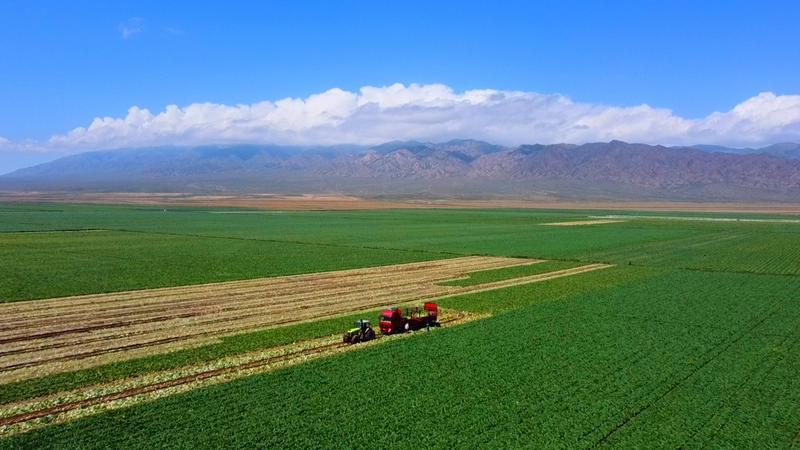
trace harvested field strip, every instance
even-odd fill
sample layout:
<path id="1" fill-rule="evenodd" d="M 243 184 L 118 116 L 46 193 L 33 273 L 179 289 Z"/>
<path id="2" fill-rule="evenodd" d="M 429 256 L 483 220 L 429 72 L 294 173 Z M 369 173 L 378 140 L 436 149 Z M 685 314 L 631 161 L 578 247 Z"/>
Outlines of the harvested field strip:
<path id="1" fill-rule="evenodd" d="M 86 315 L 94 318 L 109 315 L 119 316 L 124 310 L 126 317 L 130 317 L 137 312 L 172 310 L 176 307 L 185 308 L 193 306 L 213 306 L 230 303 L 240 298 L 257 294 L 265 302 L 275 301 L 287 294 L 300 294 L 338 288 L 344 290 L 370 282 L 379 282 L 383 280 L 406 279 L 439 278 L 446 279 L 462 272 L 487 268 L 506 267 L 510 265 L 535 262 L 529 260 L 480 261 L 459 258 L 446 268 L 430 267 L 421 267 L 413 271 L 377 273 L 368 272 L 364 275 L 350 274 L 334 277 L 283 280 L 271 278 L 251 281 L 248 286 L 241 286 L 239 282 L 235 284 L 221 283 L 217 285 L 187 290 L 181 287 L 178 293 L 168 290 L 160 290 L 156 296 L 149 291 L 142 291 L 142 300 L 128 300 L 86 305 L 75 305 L 76 300 L 63 299 L 51 308 L 40 311 L 9 312 L 0 306 L 4 318 L 0 319 L 0 336 L 8 335 L 7 331 L 16 329 L 22 326 L 40 327 L 42 320 L 57 319 L 60 324 L 67 318 L 74 317 L 84 324 Z"/>
<path id="2" fill-rule="evenodd" d="M 613 220 L 638 219 L 655 220 L 686 221 L 714 222 L 737 223 L 785 223 L 796 224 L 800 223 L 800 219 L 770 218 L 727 217 L 710 217 L 688 216 L 671 216 L 649 215 L 634 215 L 625 214 L 623 215 L 592 216 L 594 217 L 607 218 Z"/>
<path id="3" fill-rule="evenodd" d="M 156 398 L 174 394 L 251 375 L 270 371 L 300 363 L 308 360 L 376 345 L 387 339 L 405 338 L 414 335 L 410 333 L 396 336 L 379 336 L 375 341 L 351 346 L 341 344 L 339 335 L 304 341 L 228 358 L 224 358 L 203 364 L 150 374 L 110 383 L 83 388 L 0 406 L 0 437 L 30 430 L 48 424 L 65 422 L 104 411 L 126 407 Z M 442 326 L 453 326 L 486 316 L 456 311 L 442 311 Z"/>
<path id="4" fill-rule="evenodd" d="M 191 336 L 175 326 L 188 325 L 189 324 L 173 324 L 153 329 L 148 328 L 140 329 L 125 329 L 124 331 L 114 330 L 115 335 L 107 334 L 98 336 L 91 333 L 87 339 L 75 339 L 75 336 L 61 336 L 59 341 L 42 345 L 34 343 L 21 341 L 13 342 L 21 347 L 4 351 L 0 355 L 4 356 L 54 348 L 62 348 L 67 346 L 78 345 L 82 346 L 93 341 L 103 341 L 103 347 L 116 348 L 116 343 L 110 340 L 114 338 L 120 338 L 129 341 L 132 336 L 165 330 L 183 336 Z M 427 290 L 415 289 L 411 292 L 407 287 L 402 290 L 388 290 L 381 292 L 380 296 L 353 299 L 351 307 L 357 309 L 363 309 L 363 301 L 369 301 L 371 306 L 374 301 L 380 306 L 389 303 L 418 298 L 436 294 Z M 325 302 L 313 301 L 314 312 L 304 311 L 307 302 L 301 302 L 281 310 L 270 309 L 273 316 L 277 316 L 281 313 L 291 313 L 290 321 L 296 321 L 300 317 L 317 317 L 312 314 L 321 308 L 333 305 L 338 305 L 344 300 L 350 300 L 352 297 L 347 297 Z M 201 321 L 192 321 L 190 325 L 211 325 L 235 322 L 237 329 L 244 327 L 250 329 L 254 324 L 242 320 L 254 317 L 261 323 L 263 315 L 260 311 L 265 308 L 260 308 L 245 315 L 238 314 L 230 317 L 217 318 Z M 159 342 L 168 336 L 158 332 Z M 268 323 L 274 323 L 275 317 L 268 319 Z M 58 355 L 64 351 L 58 351 L 54 353 Z"/>
<path id="5" fill-rule="evenodd" d="M 228 307 L 237 304 L 236 300 L 241 296 L 244 300 L 253 299 L 258 306 L 276 306 L 287 303 L 297 304 L 296 300 L 309 299 L 329 294 L 336 294 L 354 291 L 353 287 L 374 284 L 361 291 L 368 291 L 377 286 L 397 287 L 409 284 L 453 277 L 456 272 L 476 270 L 487 265 L 469 263 L 454 265 L 452 269 L 438 271 L 424 270 L 414 274 L 377 276 L 366 277 L 356 283 L 348 282 L 333 286 L 322 286 L 299 284 L 292 289 L 278 290 L 268 290 L 256 289 L 239 293 L 221 290 L 209 296 L 204 292 L 198 292 L 194 298 L 200 301 L 210 301 L 212 306 L 222 303 Z M 81 332 L 85 328 L 102 324 L 113 325 L 118 324 L 120 316 L 129 321 L 137 317 L 133 311 L 126 310 L 116 315 L 107 314 L 111 321 L 98 321 L 86 323 L 85 316 L 77 316 L 75 325 L 67 321 L 71 316 L 63 311 L 57 326 L 48 328 L 36 315 L 28 316 L 26 321 L 15 323 L 13 328 L 7 329 L 0 334 L 0 342 L 6 343 L 18 336 L 33 337 L 28 333 L 21 333 L 17 331 L 29 328 L 37 330 L 41 334 L 57 331 L 69 331 L 73 329 Z M 184 306 L 183 304 L 176 304 L 168 297 L 156 312 L 165 311 Z M 184 314 L 187 309 L 180 309 L 178 314 Z M 161 313 L 155 317 L 164 317 Z"/>
<path id="6" fill-rule="evenodd" d="M 114 327 L 122 338 L 117 340 L 102 339 L 95 345 L 82 345 L 81 339 L 93 340 L 97 335 L 108 332 L 95 329 L 86 329 L 86 323 L 79 320 L 72 326 L 65 316 L 56 328 L 41 327 L 39 323 L 33 325 L 31 336 L 16 332 L 2 334 L 7 344 L 3 348 L 12 353 L 0 358 L 0 366 L 6 371 L 36 366 L 45 373 L 53 373 L 49 370 L 64 370 L 81 368 L 64 362 L 114 352 L 126 352 L 148 346 L 157 346 L 160 351 L 168 350 L 163 345 L 184 340 L 210 339 L 250 329 L 260 328 L 344 313 L 371 307 L 377 307 L 400 301 L 407 301 L 447 290 L 433 286 L 431 280 L 451 278 L 476 269 L 508 266 L 512 264 L 530 264 L 532 260 L 503 258 L 470 257 L 451 260 L 448 270 L 431 270 L 430 264 L 414 264 L 417 270 L 409 271 L 409 265 L 404 265 L 402 275 L 381 276 L 372 269 L 361 270 L 368 273 L 375 284 L 356 289 L 349 285 L 342 290 L 331 291 L 330 286 L 321 286 L 311 295 L 305 293 L 299 296 L 277 296 L 272 300 L 257 302 L 268 304 L 242 313 L 220 314 L 218 310 L 212 310 L 204 318 L 188 317 L 181 321 L 159 322 L 153 334 L 141 329 L 154 324 L 140 324 L 115 327 L 115 321 L 126 322 L 132 317 L 130 311 L 123 311 L 106 324 L 110 327 Z M 329 278 L 338 274 L 330 273 L 324 275 L 286 277 L 294 280 L 301 292 L 307 289 L 303 282 L 310 278 Z M 50 336 L 34 336 L 56 331 L 71 331 L 70 335 Z M 221 297 L 224 290 L 215 285 L 214 298 L 221 298 L 231 301 L 230 296 Z M 42 351 L 19 354 L 23 349 L 40 347 Z M 48 370 L 40 365 L 48 362 L 59 363 Z M 346 280 L 359 271 L 344 271 Z M 2 378 L 18 379 L 15 374 L 5 373 Z M 70 341 L 76 342 L 72 349 L 64 348 Z M 386 272 L 396 272 L 398 268 L 391 265 Z M 9 349 L 10 339 L 17 340 L 14 347 Z M 201 289 L 197 294 L 204 297 L 206 289 Z M 257 296 L 273 295 L 268 291 Z M 338 305 L 333 311 L 327 307 Z M 269 284 L 275 279 L 266 279 Z M 74 299 L 64 299 L 68 303 Z"/>
<path id="7" fill-rule="evenodd" d="M 76 339 L 72 336 L 60 336 L 58 340 L 48 339 L 49 344 L 36 346 L 29 341 L 23 341 L 17 340 L 3 350 L 0 355 L 6 355 L 39 349 L 60 347 L 67 343 L 84 343 L 101 338 L 106 339 L 115 336 L 116 330 L 108 331 L 101 333 L 91 333 L 86 340 Z M 369 294 L 372 290 L 372 285 L 330 302 L 323 301 L 330 296 L 323 295 L 308 299 L 302 298 L 292 302 L 287 312 L 293 312 L 304 309 L 308 306 L 323 306 L 339 303 L 343 300 L 353 300 L 353 304 L 360 304 L 359 295 L 363 293 Z M 428 294 L 436 294 L 441 291 L 435 288 L 421 289 L 415 282 L 392 287 L 392 289 L 385 289 L 377 295 L 370 296 L 364 300 L 379 300 L 386 296 L 392 296 L 400 300 L 407 298 L 403 295 L 409 295 L 412 299 L 419 296 L 423 297 Z M 230 317 L 237 319 L 247 318 L 254 315 L 259 316 L 258 312 L 262 309 L 271 307 L 276 305 L 268 305 L 262 307 L 254 308 L 247 311 L 256 311 L 255 314 L 244 315 L 239 314 Z M 193 325 L 216 323 L 224 321 L 227 317 L 217 318 L 213 320 L 192 320 Z M 128 337 L 138 332 L 139 327 L 125 328 L 123 336 Z M 50 333 L 28 336 L 32 338 L 50 337 Z M 283 312 L 283 310 L 274 309 L 270 310 L 275 314 Z M 176 324 L 167 324 L 163 328 L 171 328 Z M 318 301 L 321 297 L 323 302 Z"/>
<path id="8" fill-rule="evenodd" d="M 266 323 L 237 323 L 237 327 L 225 330 L 215 329 L 194 334 L 174 335 L 166 337 L 160 336 L 147 342 L 135 341 L 116 342 L 112 347 L 92 348 L 79 348 L 80 354 L 64 355 L 63 351 L 56 352 L 51 359 L 24 360 L 5 367 L 6 373 L 1 376 L 0 380 L 16 381 L 34 376 L 68 370 L 74 370 L 118 360 L 121 351 L 129 358 L 207 343 L 209 339 L 215 339 L 219 336 L 233 334 L 251 329 L 263 327 Z M 603 265 L 593 265 L 569 270 L 484 285 L 469 289 L 462 289 L 447 296 L 457 295 L 462 293 L 488 290 L 525 283 L 535 282 L 607 267 Z M 341 312 L 351 312 L 362 309 L 384 306 L 389 302 L 385 300 L 373 304 L 357 306 Z M 285 320 L 278 323 L 272 322 L 267 324 L 274 325 L 296 322 L 298 320 Z M 430 294 L 427 298 L 442 297 L 442 294 Z M 391 303 L 399 303 L 395 297 Z M 310 318 L 316 317 L 313 313 Z"/>
<path id="9" fill-rule="evenodd" d="M 13 303 L 0 305 L 4 319 L 14 313 L 27 314 L 37 311 L 51 312 L 55 310 L 70 310 L 79 306 L 87 306 L 91 311 L 103 304 L 124 305 L 127 299 L 133 304 L 141 304 L 148 301 L 159 303 L 171 296 L 176 302 L 189 295 L 204 292 L 211 294 L 215 292 L 227 292 L 234 288 L 271 287 L 282 284 L 298 285 L 313 282 L 329 280 L 339 280 L 350 277 L 362 277 L 370 274 L 387 275 L 395 273 L 414 272 L 444 268 L 454 268 L 461 264 L 475 263 L 482 265 L 498 264 L 498 266 L 530 263 L 535 260 L 520 258 L 472 256 L 414 263 L 400 264 L 357 269 L 245 280 L 166 288 L 150 289 L 102 294 L 96 294 Z"/>
<path id="10" fill-rule="evenodd" d="M 229 301 L 230 305 L 214 309 L 213 320 L 195 319 L 200 313 L 187 314 L 185 310 L 172 316 L 177 318 L 192 317 L 190 321 L 192 325 L 206 324 L 230 317 L 242 318 L 257 315 L 264 309 L 269 309 L 272 313 L 277 314 L 284 311 L 276 307 L 287 305 L 291 307 L 290 311 L 304 309 L 308 306 L 321 306 L 320 300 L 325 300 L 336 294 L 342 293 L 341 297 L 336 297 L 335 304 L 351 298 L 355 303 L 384 295 L 423 294 L 418 283 L 427 283 L 438 277 L 438 274 L 432 278 L 427 276 L 411 280 L 398 280 L 384 279 L 375 285 L 367 284 L 358 288 L 349 288 L 325 291 L 311 295 L 288 295 L 280 301 L 263 301 L 263 294 L 257 295 L 255 300 L 240 302 Z M 78 342 L 68 334 L 90 331 L 93 337 L 103 336 L 107 337 L 119 332 L 116 328 L 126 327 L 124 332 L 126 336 L 140 328 L 150 326 L 148 321 L 141 319 L 116 322 L 83 323 L 76 328 L 65 328 L 61 325 L 54 327 L 47 327 L 37 321 L 30 328 L 37 330 L 34 334 L 27 335 L 17 329 L 14 336 L 5 335 L 0 339 L 1 343 L 8 344 L 0 354 L 18 353 L 20 348 L 32 348 L 31 342 L 35 338 L 50 338 L 47 343 L 70 342 Z M 151 322 L 158 322 L 170 319 L 169 315 L 156 315 Z M 158 327 L 167 328 L 178 323 L 169 323 Z M 248 314 L 242 315 L 236 311 L 246 309 Z M 138 317 L 127 314 L 126 318 L 133 319 Z M 375 292 L 379 295 L 370 295 Z M 387 283 L 391 283 L 387 289 Z"/>
<path id="11" fill-rule="evenodd" d="M 340 277 L 327 277 L 323 279 L 285 280 L 274 278 L 255 280 L 248 286 L 239 286 L 240 282 L 215 284 L 212 289 L 206 288 L 192 292 L 186 291 L 182 288 L 180 293 L 175 294 L 170 290 L 159 290 L 165 294 L 155 297 L 143 296 L 141 300 L 123 301 L 74 307 L 72 302 L 65 304 L 55 312 L 50 309 L 40 314 L 30 311 L 15 313 L 8 313 L 0 306 L 5 315 L 0 320 L 0 340 L 7 335 L 6 331 L 27 327 L 39 329 L 48 323 L 46 319 L 62 324 L 67 318 L 79 319 L 82 325 L 87 325 L 86 318 L 118 317 L 123 309 L 127 318 L 139 312 L 150 312 L 173 311 L 177 305 L 183 308 L 198 306 L 212 306 L 231 303 L 241 298 L 257 294 L 257 298 L 265 304 L 284 297 L 278 297 L 285 294 L 299 295 L 308 292 L 317 292 L 321 289 L 331 290 L 337 288 L 343 291 L 349 291 L 356 286 L 361 286 L 369 282 L 383 282 L 396 279 L 448 279 L 453 276 L 453 272 L 498 268 L 536 263 L 538 260 L 501 259 L 495 263 L 464 258 L 458 258 L 457 262 L 443 268 L 437 267 L 428 267 L 416 269 L 414 273 L 389 271 L 385 273 L 370 273 L 360 276 L 347 273 Z M 144 293 L 149 291 L 137 291 Z"/>
<path id="12" fill-rule="evenodd" d="M 615 223 L 624 222 L 624 220 L 612 219 L 599 219 L 595 220 L 587 220 L 575 221 L 563 222 L 545 223 L 541 225 L 554 226 L 580 226 L 587 225 L 608 224 Z"/>
<path id="13" fill-rule="evenodd" d="M 58 324 L 49 324 L 38 319 L 35 315 L 29 318 L 30 324 L 16 323 L 15 329 L 0 332 L 0 341 L 5 344 L 0 355 L 0 382 L 18 381 L 42 375 L 91 367 L 109 362 L 209 343 L 221 337 L 256 329 L 260 329 L 412 301 L 457 295 L 540 281 L 609 267 L 600 263 L 524 277 L 464 287 L 438 286 L 435 282 L 461 276 L 468 272 L 538 262 L 524 259 L 470 257 L 450 259 L 451 267 L 433 269 L 423 266 L 415 270 L 385 275 L 369 273 L 360 283 L 353 284 L 352 270 L 344 278 L 344 285 L 327 282 L 310 290 L 301 277 L 292 277 L 298 284 L 299 294 L 287 286 L 275 291 L 263 292 L 257 284 L 252 290 L 225 296 L 216 285 L 211 297 L 202 289 L 195 294 L 196 302 L 176 305 L 170 310 L 170 296 L 159 311 L 144 310 L 137 313 L 125 308 L 116 315 L 111 314 L 113 304 L 105 304 L 104 317 L 88 321 L 83 314 L 71 317 L 67 312 Z M 205 307 L 195 306 L 207 300 L 213 302 Z"/>

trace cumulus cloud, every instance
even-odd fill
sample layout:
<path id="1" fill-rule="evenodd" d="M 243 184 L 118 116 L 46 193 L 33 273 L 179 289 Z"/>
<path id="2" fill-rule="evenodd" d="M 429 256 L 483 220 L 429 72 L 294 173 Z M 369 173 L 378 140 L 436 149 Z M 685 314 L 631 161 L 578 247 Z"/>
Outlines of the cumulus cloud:
<path id="1" fill-rule="evenodd" d="M 122 39 L 127 40 L 138 34 L 142 32 L 144 27 L 144 20 L 139 17 L 132 17 L 121 23 L 118 27 Z"/>
<path id="2" fill-rule="evenodd" d="M 487 89 L 458 92 L 445 85 L 396 84 L 385 87 L 363 87 L 357 92 L 334 89 L 305 97 L 236 105 L 197 103 L 181 107 L 172 104 L 157 113 L 135 106 L 131 107 L 125 117 L 99 117 L 86 127 L 78 127 L 67 133 L 53 136 L 46 145 L 53 148 L 70 149 L 111 148 L 160 145 L 188 145 L 234 143 L 317 144 L 353 143 L 370 144 L 409 139 L 438 141 L 456 138 L 475 138 L 505 144 L 609 141 L 614 139 L 657 144 L 684 144 L 709 143 L 738 146 L 767 144 L 782 141 L 800 141 L 800 95 L 779 95 L 763 93 L 746 100 L 727 112 L 716 112 L 700 119 L 683 118 L 666 109 L 643 105 L 623 107 L 576 102 L 563 95 Z"/>

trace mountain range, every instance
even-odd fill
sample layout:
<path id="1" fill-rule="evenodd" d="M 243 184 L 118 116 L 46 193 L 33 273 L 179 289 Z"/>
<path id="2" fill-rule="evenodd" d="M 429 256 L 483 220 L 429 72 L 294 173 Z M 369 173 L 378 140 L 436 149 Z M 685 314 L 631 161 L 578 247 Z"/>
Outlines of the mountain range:
<path id="1" fill-rule="evenodd" d="M 800 144 L 779 144 L 759 149 L 737 149 L 714 146 L 673 147 L 612 141 L 603 143 L 503 146 L 472 140 L 455 140 L 442 143 L 415 142 L 392 142 L 371 147 L 353 146 L 304 146 L 248 145 L 123 149 L 81 153 L 0 176 L 0 191 L 185 192 L 269 192 L 292 193 L 333 192 L 372 197 L 411 196 L 415 197 L 637 199 L 757 201 L 795 201 L 800 198 Z"/>

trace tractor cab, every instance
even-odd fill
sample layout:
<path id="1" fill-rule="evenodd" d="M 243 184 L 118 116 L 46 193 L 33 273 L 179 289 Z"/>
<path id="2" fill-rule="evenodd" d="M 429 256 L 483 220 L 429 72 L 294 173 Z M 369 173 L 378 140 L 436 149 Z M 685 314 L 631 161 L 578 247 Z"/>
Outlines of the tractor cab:
<path id="1" fill-rule="evenodd" d="M 354 344 L 375 339 L 376 335 L 375 331 L 372 328 L 369 319 L 360 319 L 355 321 L 355 327 L 346 331 L 343 335 L 343 342 L 349 344 Z"/>

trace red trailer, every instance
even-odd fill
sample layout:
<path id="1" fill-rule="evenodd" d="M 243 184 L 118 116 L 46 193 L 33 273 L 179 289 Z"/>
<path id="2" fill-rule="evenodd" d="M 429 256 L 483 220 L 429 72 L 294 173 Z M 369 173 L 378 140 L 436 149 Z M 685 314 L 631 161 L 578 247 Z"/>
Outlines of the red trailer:
<path id="1" fill-rule="evenodd" d="M 438 317 L 438 304 L 431 302 L 426 302 L 422 308 L 418 307 L 406 308 L 395 307 L 385 310 L 380 314 L 379 321 L 379 326 L 381 333 L 386 335 L 406 332 L 426 328 L 439 326 Z"/>

